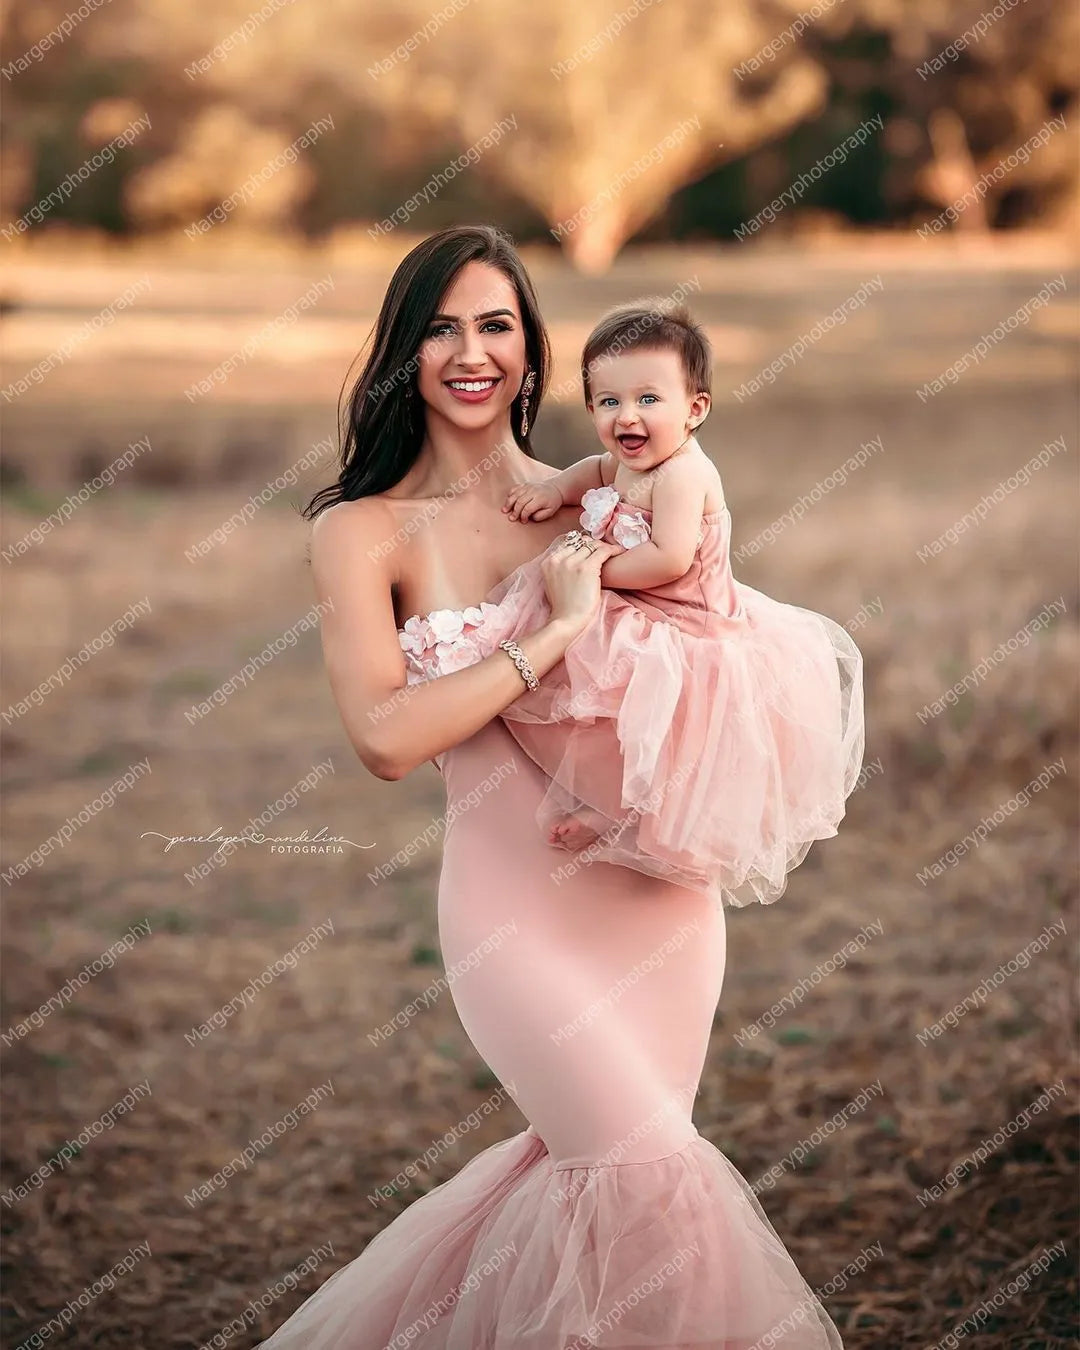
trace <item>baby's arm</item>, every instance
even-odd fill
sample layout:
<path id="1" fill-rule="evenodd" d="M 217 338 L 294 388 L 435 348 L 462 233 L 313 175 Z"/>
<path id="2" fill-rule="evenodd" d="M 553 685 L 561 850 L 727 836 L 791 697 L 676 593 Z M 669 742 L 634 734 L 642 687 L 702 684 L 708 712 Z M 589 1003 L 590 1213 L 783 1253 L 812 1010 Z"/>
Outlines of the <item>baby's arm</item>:
<path id="1" fill-rule="evenodd" d="M 579 505 L 583 494 L 589 489 L 603 485 L 601 467 L 602 455 L 595 455 L 579 461 L 551 477 L 517 485 L 509 491 L 502 507 L 514 519 L 545 520 L 565 505 Z"/>
<path id="2" fill-rule="evenodd" d="M 607 455 L 599 454 L 590 456 L 571 465 L 548 481 L 558 487 L 562 495 L 562 505 L 580 505 L 584 492 L 604 485 L 601 464 Z"/>
<path id="3" fill-rule="evenodd" d="M 702 464 L 689 456 L 675 456 L 659 469 L 652 491 L 651 539 L 635 546 L 605 563 L 601 575 L 602 585 L 612 589 L 647 589 L 673 581 L 685 574 L 690 567 L 697 548 L 698 535 L 707 495 L 707 479 Z"/>

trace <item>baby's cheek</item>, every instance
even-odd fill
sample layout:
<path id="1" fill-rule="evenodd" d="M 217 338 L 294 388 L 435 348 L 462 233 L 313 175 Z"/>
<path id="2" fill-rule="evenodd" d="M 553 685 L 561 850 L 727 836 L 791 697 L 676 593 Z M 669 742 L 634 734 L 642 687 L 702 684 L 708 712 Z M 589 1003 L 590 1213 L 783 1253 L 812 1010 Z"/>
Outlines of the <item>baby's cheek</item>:
<path id="1" fill-rule="evenodd" d="M 609 443 L 614 441 L 614 418 L 609 415 L 607 416 L 598 416 L 593 419 L 595 428 L 600 438 Z"/>

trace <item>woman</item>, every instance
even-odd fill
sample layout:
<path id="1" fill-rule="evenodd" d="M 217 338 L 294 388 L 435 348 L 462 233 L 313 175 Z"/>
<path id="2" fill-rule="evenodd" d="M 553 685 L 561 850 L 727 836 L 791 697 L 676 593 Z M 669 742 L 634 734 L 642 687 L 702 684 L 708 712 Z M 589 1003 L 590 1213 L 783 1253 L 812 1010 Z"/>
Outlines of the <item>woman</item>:
<path id="1" fill-rule="evenodd" d="M 611 864 L 571 867 L 572 857 L 543 843 L 533 819 L 546 783 L 497 715 L 558 663 L 599 604 L 601 564 L 619 549 L 566 537 L 544 562 L 551 620 L 507 649 L 463 663 L 452 646 L 442 672 L 408 686 L 404 660 L 410 621 L 424 617 L 453 637 L 465 622 L 483 624 L 480 602 L 505 577 L 578 524 L 575 508 L 537 524 L 514 521 L 500 509 L 510 487 L 551 472 L 533 459 L 528 436 L 548 377 L 549 349 L 532 284 L 511 245 L 491 227 L 446 229 L 420 244 L 398 265 L 379 316 L 369 357 L 351 395 L 340 480 L 311 502 L 313 572 L 325 612 L 322 637 L 331 686 L 351 742 L 370 771 L 392 781 L 432 758 L 445 779 L 450 810 L 437 900 L 443 963 L 465 970 L 451 985 L 457 1013 L 478 1051 L 531 1123 L 526 1130 L 476 1156 L 456 1177 L 416 1201 L 263 1343 L 266 1350 L 568 1350 L 597 1346 L 708 1350 L 821 1350 L 842 1345 L 835 1328 L 800 1276 L 743 1179 L 692 1124 L 691 1113 L 722 981 L 725 939 L 723 910 L 697 892 Z"/>

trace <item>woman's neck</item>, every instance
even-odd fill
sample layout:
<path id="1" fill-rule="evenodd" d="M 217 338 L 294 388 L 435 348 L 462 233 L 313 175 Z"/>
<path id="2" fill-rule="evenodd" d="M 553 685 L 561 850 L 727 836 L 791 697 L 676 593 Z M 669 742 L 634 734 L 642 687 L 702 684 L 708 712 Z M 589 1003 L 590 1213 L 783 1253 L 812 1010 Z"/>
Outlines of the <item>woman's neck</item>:
<path id="1" fill-rule="evenodd" d="M 521 468 L 533 462 L 515 444 L 508 421 L 499 428 L 485 428 L 479 431 L 467 431 L 445 423 L 427 431 L 416 464 L 399 486 L 410 497 L 434 497 L 468 491 L 502 501 L 507 490 L 522 479 Z"/>

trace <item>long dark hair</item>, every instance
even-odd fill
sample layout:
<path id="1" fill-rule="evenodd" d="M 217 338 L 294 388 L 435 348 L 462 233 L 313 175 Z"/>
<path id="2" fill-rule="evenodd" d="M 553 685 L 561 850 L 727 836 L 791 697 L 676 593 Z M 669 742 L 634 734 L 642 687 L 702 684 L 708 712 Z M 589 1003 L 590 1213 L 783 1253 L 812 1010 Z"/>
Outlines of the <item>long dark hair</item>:
<path id="1" fill-rule="evenodd" d="M 510 237 L 490 225 L 446 228 L 425 239 L 405 256 L 393 274 L 374 329 L 357 359 L 367 355 L 358 378 L 339 408 L 341 468 L 337 482 L 318 491 L 302 513 L 309 520 L 338 502 L 381 493 L 398 483 L 417 460 L 425 432 L 423 404 L 415 388 L 417 354 L 440 302 L 459 271 L 470 261 L 484 262 L 500 270 L 515 287 L 524 328 L 527 366 L 536 376 L 529 404 L 529 435 L 523 435 L 520 395 L 511 406 L 511 428 L 516 444 L 532 458 L 531 431 L 548 382 L 551 362 L 550 344 L 533 286 Z"/>

